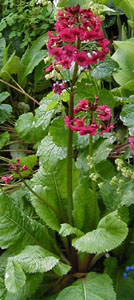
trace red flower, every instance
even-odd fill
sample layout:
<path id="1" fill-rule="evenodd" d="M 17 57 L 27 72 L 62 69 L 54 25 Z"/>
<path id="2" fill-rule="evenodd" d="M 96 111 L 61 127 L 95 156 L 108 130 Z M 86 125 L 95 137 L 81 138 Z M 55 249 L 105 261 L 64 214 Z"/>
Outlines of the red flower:
<path id="1" fill-rule="evenodd" d="M 112 123 L 111 122 L 107 128 L 105 124 L 103 124 L 102 128 L 104 129 L 99 133 L 101 137 L 104 133 L 107 133 L 111 131 L 114 127 Z"/>
<path id="2" fill-rule="evenodd" d="M 84 100 L 80 100 L 78 103 L 78 112 L 82 111 L 86 111 L 89 106 L 89 103 L 87 99 L 82 99 Z"/>
<path id="3" fill-rule="evenodd" d="M 74 43 L 76 39 L 76 35 L 72 32 L 71 31 L 70 29 L 65 29 L 59 33 L 62 40 L 64 42 Z"/>
<path id="4" fill-rule="evenodd" d="M 78 65 L 85 67 L 87 67 L 89 64 L 89 58 L 86 52 L 82 51 L 83 52 L 78 52 L 76 55 L 75 61 L 76 61 Z"/>
<path id="5" fill-rule="evenodd" d="M 52 71 L 53 67 L 52 64 L 46 68 L 45 71 L 45 72 L 49 72 Z"/>
<path id="6" fill-rule="evenodd" d="M 9 182 L 10 181 L 12 180 L 12 175 L 8 176 L 7 177 L 5 176 L 4 176 L 1 178 L 3 182 L 7 185 Z"/>
<path id="7" fill-rule="evenodd" d="M 106 105 L 100 105 L 102 106 L 97 106 L 99 107 L 95 110 L 100 113 L 97 115 L 98 119 L 103 120 L 101 121 L 106 121 L 110 119 L 112 116 L 111 109 Z"/>
<path id="8" fill-rule="evenodd" d="M 63 83 L 57 84 L 59 83 L 55 83 L 54 85 L 53 83 L 53 89 L 54 93 L 56 93 L 60 95 L 65 87 L 65 84 Z"/>

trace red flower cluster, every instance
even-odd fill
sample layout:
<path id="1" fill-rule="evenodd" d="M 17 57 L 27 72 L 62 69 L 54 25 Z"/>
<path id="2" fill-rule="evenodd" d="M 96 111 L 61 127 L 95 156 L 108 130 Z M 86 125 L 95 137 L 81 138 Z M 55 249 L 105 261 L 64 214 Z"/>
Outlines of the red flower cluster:
<path id="1" fill-rule="evenodd" d="M 16 163 L 14 165 L 8 164 L 9 169 L 12 170 L 17 173 L 18 171 L 23 172 L 27 170 L 28 170 L 27 166 L 25 165 L 24 164 L 20 170 L 20 159 L 18 158 L 16 158 Z M 4 176 L 1 178 L 3 182 L 7 185 L 9 182 L 10 181 L 14 178 L 13 177 L 12 175 L 8 176 Z"/>
<path id="2" fill-rule="evenodd" d="M 109 121 L 112 115 L 111 110 L 107 105 L 96 106 L 99 99 L 100 98 L 96 97 L 95 100 L 94 104 L 90 103 L 87 99 L 80 100 L 78 104 L 77 108 L 74 108 L 74 114 L 78 114 L 84 112 L 85 114 L 85 116 L 80 119 L 79 119 L 75 117 L 71 120 L 70 120 L 69 116 L 66 116 L 64 120 L 65 121 L 65 125 L 71 129 L 73 131 L 79 131 L 80 135 L 83 135 L 88 134 L 92 136 L 94 136 L 97 132 L 97 130 L 101 129 L 103 130 L 98 133 L 101 135 L 108 132 L 112 129 L 113 129 L 113 125 L 111 122 L 108 127 L 104 122 L 105 121 Z M 90 117 L 92 112 L 92 116 L 95 115 L 90 125 L 85 124 L 87 119 L 88 123 L 89 122 L 89 118 L 87 113 L 91 112 L 90 113 Z M 98 122 L 98 123 L 96 122 L 97 120 Z"/>
<path id="3" fill-rule="evenodd" d="M 54 57 L 54 65 L 61 65 L 63 69 L 67 69 L 71 67 L 72 60 L 82 67 L 86 68 L 90 68 L 90 65 L 97 64 L 98 60 L 103 61 L 105 57 L 109 50 L 108 48 L 109 40 L 105 39 L 103 33 L 101 29 L 101 20 L 92 13 L 91 9 L 80 9 L 79 5 L 68 8 L 64 8 L 63 12 L 61 9 L 58 13 L 58 19 L 55 26 L 56 35 L 49 31 L 48 34 L 49 38 L 47 47 L 50 56 Z M 49 69 L 49 66 L 46 71 L 48 72 L 52 68 L 52 64 Z"/>

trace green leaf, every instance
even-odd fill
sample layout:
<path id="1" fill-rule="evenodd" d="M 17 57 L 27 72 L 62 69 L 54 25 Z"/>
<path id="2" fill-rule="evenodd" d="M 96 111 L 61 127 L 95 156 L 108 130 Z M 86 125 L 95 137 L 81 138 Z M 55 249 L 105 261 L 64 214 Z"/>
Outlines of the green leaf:
<path id="1" fill-rule="evenodd" d="M 2 300 L 13 300 L 15 296 L 15 300 L 27 300 L 29 297 L 31 300 L 31 296 L 35 294 L 36 291 L 42 282 L 43 276 L 41 273 L 36 273 L 34 274 L 27 274 L 26 282 L 24 286 L 21 288 L 19 290 L 15 295 L 13 293 L 7 292 L 5 298 Z"/>
<path id="2" fill-rule="evenodd" d="M 124 105 L 124 106 L 120 115 L 120 118 L 124 125 L 128 127 L 130 127 L 128 128 L 132 131 L 134 131 L 134 104 L 130 104 L 132 103 L 128 104 Z"/>
<path id="3" fill-rule="evenodd" d="M 59 258 L 58 258 L 51 253 L 39 246 L 27 246 L 21 253 L 8 259 L 7 269 L 5 277 L 7 277 L 9 281 L 9 276 L 12 276 L 8 273 L 10 272 L 10 268 L 9 267 L 12 262 L 17 262 L 22 268 L 25 272 L 30 273 L 34 273 L 38 272 L 42 273 L 47 272 L 53 268 L 59 262 Z"/>
<path id="4" fill-rule="evenodd" d="M 70 224 L 64 223 L 65 224 L 61 224 L 61 227 L 59 233 L 61 235 L 64 237 L 74 234 L 79 237 L 80 236 L 84 235 L 83 234 L 83 232 L 82 232 L 78 229 L 74 227 L 73 228 Z"/>
<path id="5" fill-rule="evenodd" d="M 63 161 L 59 161 L 57 165 L 53 170 L 49 172 L 45 172 L 43 168 L 44 167 L 40 167 L 38 171 L 33 177 L 32 182 L 33 188 L 35 192 L 43 197 L 46 201 L 48 203 L 57 211 L 59 216 L 61 217 L 61 221 L 60 223 L 67 222 L 68 215 L 68 211 L 67 188 L 67 179 L 65 175 L 66 174 L 67 164 L 66 160 L 61 160 Z M 39 215 L 48 226 L 55 230 L 59 230 L 60 226 L 59 227 L 59 218 L 56 217 L 47 206 L 36 197 L 32 195 L 31 196 L 31 200 L 33 205 L 35 209 Z M 79 172 L 73 165 L 73 190 L 75 189 L 78 184 L 79 178 Z"/>
<path id="6" fill-rule="evenodd" d="M 35 244 L 42 245 L 46 249 L 54 251 L 55 248 L 54 243 L 52 239 L 49 235 L 45 227 L 45 226 L 34 220 L 33 220 L 26 215 L 21 210 L 19 207 L 19 203 L 18 206 L 13 199 L 8 197 L 5 193 L 4 193 L 0 195 L 0 247 L 3 249 L 10 247 L 16 251 L 24 247 L 28 244 L 35 245 Z"/>
<path id="7" fill-rule="evenodd" d="M 62 290 L 57 297 L 56 300 L 72 300 L 76 298 L 80 300 L 116 300 L 116 296 L 113 288 L 112 281 L 109 277 L 109 276 L 104 274 L 90 273 L 86 276 L 87 277 L 80 280 L 77 280 L 73 285 Z"/>
<path id="8" fill-rule="evenodd" d="M 25 114 L 24 114 L 20 116 L 18 120 L 17 120 L 15 124 L 15 128 L 20 138 L 21 138 L 26 142 L 28 143 L 33 142 L 40 141 L 45 135 L 41 126 L 37 127 L 36 126 L 36 120 L 32 113 L 30 112 Z"/>
<path id="9" fill-rule="evenodd" d="M 48 98 L 43 98 L 41 102 L 40 103 L 40 107 L 36 109 L 35 113 L 36 121 L 36 125 L 34 126 L 38 127 L 41 126 L 44 131 L 48 126 L 49 125 L 51 120 L 55 114 L 55 108 L 57 108 L 57 94 L 56 97 L 52 95 L 53 96 L 49 98 L 49 95 Z M 52 108 L 50 107 L 54 100 L 55 104 L 54 109 L 52 106 Z"/>
<path id="10" fill-rule="evenodd" d="M 102 62 L 98 65 L 96 67 L 91 73 L 91 74 L 94 78 L 98 80 L 101 79 L 105 79 L 106 77 L 111 75 L 119 69 L 119 65 L 116 61 L 109 57 L 107 57 L 104 62 Z"/>
<path id="11" fill-rule="evenodd" d="M 53 270 L 58 276 L 62 276 L 67 274 L 71 269 L 71 266 L 68 265 L 60 262 L 53 268 Z"/>
<path id="12" fill-rule="evenodd" d="M 112 150 L 113 148 L 113 144 L 116 139 L 111 135 L 109 135 L 109 138 L 100 138 L 94 143 L 94 147 L 93 158 L 95 164 L 97 164 L 101 162 L 102 161 L 106 160 L 108 156 Z"/>
<path id="13" fill-rule="evenodd" d="M 37 163 L 37 159 L 36 155 L 30 155 L 26 157 L 21 157 L 20 160 L 20 166 L 26 165 L 28 169 L 32 170 L 33 168 L 36 164 Z"/>
<path id="14" fill-rule="evenodd" d="M 123 273 L 121 273 L 120 276 L 120 280 L 118 279 L 117 297 L 118 300 L 130 300 L 134 299 L 134 280 L 131 278 L 126 279 L 128 280 L 124 280 L 123 275 Z M 118 273 L 119 275 L 119 270 Z"/>
<path id="15" fill-rule="evenodd" d="M 10 93 L 6 92 L 2 92 L 1 94 L 0 92 L 0 103 L 1 103 L 10 96 Z"/>
<path id="16" fill-rule="evenodd" d="M 25 283 L 26 279 L 25 273 L 24 273 L 22 268 L 20 264 L 18 262 L 14 261 L 10 261 L 7 265 L 5 276 L 5 283 L 7 290 L 13 293 L 15 293 L 19 291 L 19 289 L 23 287 Z"/>
<path id="17" fill-rule="evenodd" d="M 51 136 L 46 136 L 41 142 L 41 143 L 38 148 L 37 155 L 39 158 L 40 165 L 42 165 L 45 171 L 50 172 L 57 164 L 59 160 L 63 160 L 67 155 L 67 149 L 62 147 L 62 148 L 57 146 L 53 141 Z"/>
<path id="18" fill-rule="evenodd" d="M 25 68 L 24 72 L 23 77 L 25 77 L 29 74 L 31 74 L 35 67 L 42 61 L 43 61 L 43 60 L 46 56 L 47 52 L 46 50 L 42 50 L 38 52 L 37 51 L 36 56 L 35 54 L 33 58 L 32 56 L 32 58 L 29 62 L 27 66 Z"/>
<path id="19" fill-rule="evenodd" d="M 73 209 L 74 226 L 85 232 L 86 232 L 93 229 L 95 224 L 94 222 L 95 214 L 96 216 L 96 222 L 98 223 L 99 214 L 99 210 L 98 205 L 96 208 L 96 205 L 94 201 L 93 193 L 89 186 L 88 179 L 89 181 L 88 177 L 83 177 L 81 182 L 76 188 L 73 195 L 73 203 L 74 211 Z"/>
<path id="20" fill-rule="evenodd" d="M 97 254 L 109 251 L 119 246 L 126 237 L 128 232 L 127 225 L 121 220 L 120 219 L 117 213 L 117 211 L 115 211 L 101 219 L 99 223 L 98 224 L 97 229 L 87 233 L 87 234 L 82 237 L 78 239 L 74 239 L 73 242 L 73 246 L 78 250 L 82 252 L 93 253 L 97 253 Z"/>
<path id="21" fill-rule="evenodd" d="M 68 130 L 66 126 L 65 128 L 65 125 L 63 117 L 59 117 L 55 119 L 52 123 L 49 130 L 50 134 L 52 137 L 54 143 L 59 147 L 67 147 L 68 137 Z"/>
<path id="22" fill-rule="evenodd" d="M 0 134 L 0 149 L 1 149 L 9 142 L 10 138 L 9 134 L 6 130 L 4 133 Z"/>
<path id="23" fill-rule="evenodd" d="M 12 109 L 11 105 L 7 104 L 1 104 L 0 107 L 0 124 L 2 124 L 11 117 Z"/>
<path id="24" fill-rule="evenodd" d="M 22 62 L 21 62 L 19 57 L 14 55 L 14 52 L 9 59 L 3 67 L 1 71 L 0 72 L 0 77 L 1 77 L 5 80 L 9 80 L 10 78 L 8 74 L 9 73 L 10 75 L 15 74 L 17 74 L 21 69 L 22 71 L 23 66 Z"/>
<path id="25" fill-rule="evenodd" d="M 106 89 L 101 89 L 99 93 L 99 98 L 98 105 L 104 105 L 104 104 L 108 105 L 109 108 L 113 109 L 115 105 L 115 99 L 112 93 L 110 93 L 112 92 Z"/>
<path id="26" fill-rule="evenodd" d="M 134 65 L 134 59 L 133 52 L 134 42 L 134 38 L 129 39 L 124 41 L 118 41 L 114 42 L 115 46 L 118 47 L 112 58 L 119 63 L 121 70 L 114 74 L 114 78 L 118 84 L 123 85 L 127 83 L 129 81 L 133 79 L 134 79 L 134 71 L 133 73 Z"/>

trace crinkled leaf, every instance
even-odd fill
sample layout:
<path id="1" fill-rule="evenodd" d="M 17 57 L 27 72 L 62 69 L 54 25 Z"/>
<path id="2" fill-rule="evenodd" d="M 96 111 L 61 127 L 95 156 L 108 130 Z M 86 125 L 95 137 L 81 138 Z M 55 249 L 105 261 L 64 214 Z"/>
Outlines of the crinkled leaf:
<path id="1" fill-rule="evenodd" d="M 59 117 L 55 119 L 51 125 L 49 130 L 50 134 L 52 137 L 54 143 L 59 147 L 67 147 L 68 137 L 68 130 L 66 126 L 65 128 L 65 125 L 63 117 Z"/>
<path id="2" fill-rule="evenodd" d="M 67 274 L 71 269 L 71 266 L 68 265 L 60 262 L 53 268 L 53 270 L 58 276 L 62 276 Z"/>
<path id="3" fill-rule="evenodd" d="M 115 140 L 116 140 L 115 137 L 111 136 L 108 137 L 110 138 L 103 139 L 105 138 L 101 138 L 95 142 L 94 146 L 93 159 L 95 164 L 97 164 L 101 162 L 102 161 L 106 160 L 111 151 L 112 151 L 113 147 L 114 146 L 112 146 Z"/>
<path id="4" fill-rule="evenodd" d="M 82 252 L 93 253 L 101 253 L 109 251 L 119 246 L 126 237 L 128 232 L 127 226 L 120 218 L 117 213 L 117 211 L 115 211 L 101 219 L 99 223 L 98 224 L 97 229 L 87 233 L 87 234 L 78 239 L 74 239 L 73 242 L 73 246 L 78 250 Z"/>
<path id="5" fill-rule="evenodd" d="M 23 287 L 25 283 L 26 279 L 25 273 L 24 272 L 20 264 L 16 261 L 9 261 L 11 262 L 7 264 L 5 276 L 5 283 L 7 290 L 13 293 L 15 293 L 19 291 L 19 289 Z"/>
<path id="6" fill-rule="evenodd" d="M 116 41 L 114 42 L 115 46 L 117 49 L 113 56 L 112 57 L 119 65 L 121 69 L 116 73 L 114 74 L 114 78 L 118 84 L 123 85 L 127 83 L 129 81 L 133 79 L 134 79 L 134 71 L 133 73 L 134 65 L 134 57 L 133 52 L 134 42 L 134 38 L 129 39 L 124 41 Z"/>
<path id="7" fill-rule="evenodd" d="M 61 227 L 59 233 L 61 235 L 64 237 L 75 234 L 77 237 L 78 235 L 78 237 L 83 235 L 83 232 L 82 232 L 78 229 L 74 227 L 73 228 L 70 224 L 64 223 L 60 225 L 62 226 Z"/>
<path id="8" fill-rule="evenodd" d="M 96 67 L 91 73 L 92 76 L 96 79 L 97 79 L 97 80 L 106 78 L 106 77 L 111 75 L 119 69 L 119 65 L 116 61 L 109 57 L 107 57 L 104 62 L 102 62 L 98 65 Z"/>
<path id="9" fill-rule="evenodd" d="M 108 275 L 102 274 L 93 273 L 89 273 L 86 277 L 80 280 L 77 280 L 73 285 L 62 290 L 57 297 L 56 300 L 63 300 L 61 299 L 68 300 L 72 300 L 75 298 L 81 300 L 116 300 L 116 296 L 113 288 L 112 281 Z"/>
<path id="10" fill-rule="evenodd" d="M 1 149 L 9 142 L 10 138 L 10 136 L 8 132 L 6 130 L 4 133 L 0 134 L 0 149 Z"/>
<path id="11" fill-rule="evenodd" d="M 128 128 L 132 131 L 134 131 L 134 104 L 129 103 L 129 104 L 124 105 L 124 106 L 120 115 L 120 118 L 124 125 L 128 127 L 130 127 Z"/>
<path id="12" fill-rule="evenodd" d="M 25 272 L 30 273 L 34 273 L 38 272 L 42 273 L 46 272 L 50 270 L 59 262 L 59 258 L 58 258 L 48 251 L 39 246 L 27 246 L 21 253 L 8 259 L 7 269 L 5 277 L 8 277 L 8 280 L 10 275 L 9 272 L 10 268 L 9 267 L 12 262 L 17 262 L 22 268 Z"/>
<path id="13" fill-rule="evenodd" d="M 45 171 L 49 172 L 49 171 L 53 170 L 53 169 L 57 164 L 59 160 L 63 160 L 67 155 L 67 149 L 62 147 L 59 147 L 55 144 L 54 143 L 51 136 L 46 136 L 41 142 L 41 143 L 38 148 L 37 155 L 39 158 L 40 165 L 42 165 Z"/>
<path id="14" fill-rule="evenodd" d="M 67 166 L 67 160 L 63 160 L 58 162 L 57 166 L 50 172 L 45 172 L 43 168 L 44 167 L 40 167 L 37 173 L 33 176 L 32 183 L 33 189 L 40 195 L 42 195 L 47 202 L 53 206 L 53 207 L 58 213 L 61 218 L 60 223 L 62 223 L 66 221 L 68 216 L 68 211 L 67 188 L 67 179 L 65 175 L 66 174 Z M 59 230 L 59 221 L 54 214 L 55 213 L 52 214 L 49 208 L 42 202 L 38 199 L 32 195 L 31 196 L 31 200 L 33 205 L 40 217 L 44 220 L 47 225 L 53 229 Z M 78 184 L 79 178 L 79 171 L 73 165 L 73 191 Z M 56 217 L 53 219 L 51 218 Z"/>
<path id="15" fill-rule="evenodd" d="M 43 277 L 44 276 L 40 273 L 35 273 L 37 274 L 27 274 L 26 282 L 24 286 L 21 288 L 20 288 L 18 292 L 14 294 L 10 292 L 7 292 L 5 298 L 2 300 L 13 300 L 15 296 L 15 300 L 27 300 L 29 297 L 31 300 L 31 296 L 35 293 L 42 281 Z"/>
<path id="16" fill-rule="evenodd" d="M 42 126 L 43 130 L 45 130 L 48 126 L 51 120 L 55 113 L 55 107 L 56 109 L 57 104 L 57 100 L 56 102 L 57 96 L 54 100 L 53 97 L 49 99 L 45 98 L 43 98 L 40 104 L 40 107 L 36 109 L 35 115 L 36 119 L 36 127 Z M 50 105 L 51 105 L 53 101 L 54 101 L 56 106 L 53 108 L 50 107 Z"/>
<path id="17" fill-rule="evenodd" d="M 93 193 L 89 186 L 88 179 L 89 181 L 88 177 L 83 177 L 81 182 L 76 188 L 73 195 L 73 203 L 74 211 L 73 209 L 74 226 L 85 232 L 89 231 L 93 229 L 94 229 L 95 224 L 94 221 L 96 215 L 96 221 L 98 224 L 99 213 L 99 209 L 94 200 Z"/>
<path id="18" fill-rule="evenodd" d="M 12 198 L 10 198 L 4 193 L 0 195 L 0 247 L 3 249 L 10 247 L 17 251 L 17 250 L 22 248 L 28 244 L 34 245 L 35 244 L 41 245 L 45 247 L 46 249 L 54 251 L 54 244 L 52 239 L 49 235 L 45 227 L 38 222 L 30 218 L 21 211 L 19 207 Z"/>
<path id="19" fill-rule="evenodd" d="M 16 121 L 15 128 L 20 138 L 22 138 L 25 142 L 29 143 L 30 142 L 34 142 L 39 141 L 46 135 L 41 127 L 42 126 L 36 127 L 36 120 L 32 113 L 30 112 L 25 114 L 24 114 L 20 116 L 18 120 Z"/>

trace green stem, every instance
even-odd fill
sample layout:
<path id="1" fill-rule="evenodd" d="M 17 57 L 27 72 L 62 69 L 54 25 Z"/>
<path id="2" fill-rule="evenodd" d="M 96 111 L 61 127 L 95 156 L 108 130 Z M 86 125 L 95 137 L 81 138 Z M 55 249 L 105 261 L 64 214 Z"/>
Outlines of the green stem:
<path id="1" fill-rule="evenodd" d="M 93 228 L 97 228 L 96 227 L 97 224 L 96 223 L 97 219 L 96 221 L 97 209 L 97 201 L 96 188 L 96 184 L 95 180 L 91 179 L 91 183 L 93 195 L 94 205 L 94 221 Z M 92 159 L 93 155 L 93 138 L 90 134 L 89 149 L 89 155 Z M 94 168 L 92 168 L 90 170 L 92 174 L 94 172 Z"/>
<path id="2" fill-rule="evenodd" d="M 73 222 L 72 213 L 73 207 L 72 184 L 72 174 L 73 156 L 73 131 L 69 129 L 68 143 L 67 158 L 67 190 L 69 206 L 69 222 L 72 226 Z M 75 64 L 73 76 L 71 87 L 70 99 L 69 108 L 69 116 L 70 120 L 72 120 L 74 116 L 73 112 L 74 104 L 74 86 L 76 82 L 77 79 L 78 65 L 76 62 Z"/>

